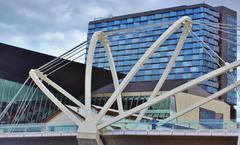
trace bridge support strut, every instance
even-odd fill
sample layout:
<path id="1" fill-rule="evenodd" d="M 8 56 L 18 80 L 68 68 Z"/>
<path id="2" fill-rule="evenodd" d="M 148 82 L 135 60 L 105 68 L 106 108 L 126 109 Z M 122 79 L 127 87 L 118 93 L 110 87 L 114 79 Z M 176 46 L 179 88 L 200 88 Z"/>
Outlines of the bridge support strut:
<path id="1" fill-rule="evenodd" d="M 78 133 L 77 138 L 78 144 L 81 145 L 104 145 L 102 141 L 99 133 Z"/>

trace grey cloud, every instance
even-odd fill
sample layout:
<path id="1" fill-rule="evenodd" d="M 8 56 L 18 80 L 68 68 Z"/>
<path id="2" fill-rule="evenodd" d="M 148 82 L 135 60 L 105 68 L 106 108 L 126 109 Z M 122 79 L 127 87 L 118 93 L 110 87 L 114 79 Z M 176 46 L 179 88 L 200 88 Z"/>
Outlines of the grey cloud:
<path id="1" fill-rule="evenodd" d="M 0 38 L 1 42 L 15 45 L 37 51 L 57 55 L 86 39 L 87 27 L 88 22 L 98 17 L 106 17 L 110 15 L 120 15 L 130 13 L 175 6 L 193 4 L 203 2 L 200 0 L 168 0 L 170 1 L 162 0 L 20 0 L 0 0 Z M 205 0 L 205 2 L 214 5 L 222 5 L 237 10 L 240 14 L 240 1 L 238 0 L 233 1 L 217 0 Z"/>

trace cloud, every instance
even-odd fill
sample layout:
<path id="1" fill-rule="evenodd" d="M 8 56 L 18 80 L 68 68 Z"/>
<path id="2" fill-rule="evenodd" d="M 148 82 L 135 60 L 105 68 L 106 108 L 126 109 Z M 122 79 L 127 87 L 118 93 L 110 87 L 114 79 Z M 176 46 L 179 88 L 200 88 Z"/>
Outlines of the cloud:
<path id="1" fill-rule="evenodd" d="M 9 38 L 7 43 L 15 46 L 20 46 L 24 47 L 25 46 L 29 46 L 27 45 L 28 41 L 27 38 L 25 38 L 21 36 L 13 36 L 9 37 Z"/>
<path id="2" fill-rule="evenodd" d="M 38 19 L 42 16 L 40 14 L 30 9 L 21 9 L 17 10 L 17 13 L 22 16 L 27 18 L 34 19 Z"/>
<path id="3" fill-rule="evenodd" d="M 107 16 L 109 14 L 108 10 L 98 7 L 93 7 L 91 10 L 87 11 L 87 15 L 91 17 L 96 17 L 94 16 L 102 17 Z"/>
<path id="4" fill-rule="evenodd" d="M 86 40 L 86 35 L 84 32 L 77 30 L 71 30 L 64 33 L 60 32 L 47 32 L 42 34 L 37 38 L 43 41 L 45 43 L 40 44 L 39 48 L 38 46 L 39 51 L 42 51 L 39 49 L 44 48 L 45 48 L 45 53 L 57 55 L 59 55 L 75 46 L 81 42 L 85 40 Z"/>
<path id="5" fill-rule="evenodd" d="M 183 5 L 200 3 L 203 1 L 197 0 L 173 0 L 169 1 L 163 0 L 123 0 L 119 1 L 107 0 L 66 0 L 59 0 L 55 1 L 47 0 L 36 0 L 32 1 L 26 0 L 0 0 L 0 20 L 1 18 L 0 27 L 0 38 L 1 42 L 10 44 L 36 51 L 54 55 L 58 55 L 65 51 L 86 40 L 87 28 L 88 22 L 98 17 L 107 17 L 110 15 L 114 15 L 114 16 L 150 10 Z M 233 1 L 205 0 L 205 2 L 214 6 L 217 5 L 222 5 L 237 10 L 240 14 L 240 1 L 236 0 L 233 4 Z"/>

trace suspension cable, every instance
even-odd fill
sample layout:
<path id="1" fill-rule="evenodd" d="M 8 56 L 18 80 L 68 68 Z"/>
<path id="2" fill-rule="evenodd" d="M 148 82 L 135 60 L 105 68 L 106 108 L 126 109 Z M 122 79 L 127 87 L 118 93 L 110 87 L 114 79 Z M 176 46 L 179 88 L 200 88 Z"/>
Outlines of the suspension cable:
<path id="1" fill-rule="evenodd" d="M 54 70 L 53 70 L 47 74 L 47 76 L 52 74 L 57 71 L 63 68 L 74 61 L 81 57 L 85 55 L 85 53 L 81 54 L 80 56 L 78 56 L 75 58 L 69 61 L 63 65 L 59 67 Z"/>
<path id="2" fill-rule="evenodd" d="M 80 48 L 78 47 L 82 47 L 82 45 L 84 45 L 88 43 L 88 41 L 85 41 L 80 44 L 69 50 L 58 57 L 57 57 L 45 64 L 38 68 L 41 72 L 42 71 L 53 64 L 60 60 L 74 52 Z"/>
<path id="3" fill-rule="evenodd" d="M 61 59 L 61 60 L 57 62 L 59 63 L 56 63 L 50 67 L 44 70 L 43 73 L 47 73 L 46 72 L 51 70 L 52 68 L 53 70 L 55 66 L 56 67 L 65 62 L 66 61 L 79 53 L 80 53 L 86 49 L 84 48 L 80 49 L 78 50 L 80 51 L 76 51 L 70 55 L 66 58 L 65 59 Z"/>
<path id="4" fill-rule="evenodd" d="M 203 41 L 195 34 L 197 33 L 194 33 L 191 29 L 190 31 L 198 40 L 202 42 L 201 44 L 200 42 L 201 46 L 203 46 L 202 43 L 205 44 L 206 44 L 206 45 L 208 48 L 208 49 L 213 51 L 214 52 L 209 46 L 210 45 L 208 45 Z M 228 72 L 225 73 L 227 74 L 232 78 L 230 79 L 235 80 L 235 78 L 232 73 Z M 210 56 L 221 68 L 222 65 L 217 62 L 215 58 L 214 60 L 213 57 L 209 52 L 208 55 L 210 55 Z M 214 53 L 216 56 L 222 60 L 223 60 L 224 64 L 226 64 L 226 62 L 216 53 Z M 237 95 L 240 96 L 239 88 L 235 88 Z M 205 50 L 207 51 L 206 48 Z"/>
<path id="5" fill-rule="evenodd" d="M 24 114 L 26 110 L 30 104 L 35 94 L 37 89 L 38 89 L 36 86 L 32 94 L 31 95 L 31 96 L 27 104 L 21 112 L 21 116 L 20 114 L 19 119 L 17 119 L 17 121 L 13 124 L 12 129 L 13 131 L 15 129 L 16 125 L 17 125 Z"/>
<path id="6" fill-rule="evenodd" d="M 217 35 L 218 34 L 207 33 L 209 34 L 223 40 L 227 42 L 233 44 L 231 45 L 235 45 L 240 46 L 240 44 L 238 44 L 238 43 L 228 39 L 226 39 Z"/>
<path id="7" fill-rule="evenodd" d="M 45 96 L 41 95 L 40 105 L 39 106 L 37 115 L 36 120 L 37 123 L 39 119 L 39 117 L 41 114 L 42 109 L 43 99 L 43 97 Z"/>
<path id="8" fill-rule="evenodd" d="M 231 27 L 240 27 L 240 25 L 236 25 L 223 23 L 217 23 L 219 26 L 223 26 L 228 27 L 226 26 Z M 205 23 L 209 23 L 216 24 L 212 22 L 202 22 Z"/>
<path id="9" fill-rule="evenodd" d="M 229 34 L 240 37 L 240 35 L 239 35 L 236 33 L 230 32 L 219 28 L 213 27 L 215 26 L 210 26 L 203 24 L 199 24 L 201 23 L 197 24 L 200 25 L 214 30 L 216 29 L 216 30 Z"/>
<path id="10" fill-rule="evenodd" d="M 210 50 L 221 60 L 225 65 L 226 62 L 219 56 L 218 55 L 214 50 L 213 50 L 202 40 L 198 37 L 196 33 L 191 30 L 191 33 L 201 41 L 201 43 L 202 43 Z"/>
<path id="11" fill-rule="evenodd" d="M 201 40 L 198 36 L 197 38 L 196 36 L 193 31 L 191 31 L 189 32 L 195 36 L 195 38 L 196 38 L 200 41 L 197 42 L 200 42 L 200 44 L 205 51 L 215 62 L 219 67 L 221 67 L 220 63 L 210 54 L 203 44 L 204 43 L 201 43 Z"/>
<path id="12" fill-rule="evenodd" d="M 14 124 L 15 123 L 18 116 L 19 116 L 19 112 L 20 114 L 25 105 L 29 97 L 29 93 L 30 94 L 32 90 L 34 85 L 35 85 L 32 80 L 31 83 L 29 87 L 27 89 L 25 95 L 24 95 L 22 100 L 20 104 L 16 113 L 15 112 L 15 116 L 14 116 L 11 124 Z"/>
<path id="13" fill-rule="evenodd" d="M 28 86 L 24 95 L 22 96 L 21 97 L 22 100 L 20 100 L 18 105 L 17 108 L 18 108 L 16 114 L 15 112 L 15 116 L 12 118 L 15 118 L 17 116 L 21 109 L 24 103 L 24 101 L 26 101 L 28 97 L 28 95 L 31 90 L 33 85 L 34 85 L 33 82 L 34 81 L 31 81 L 29 86 Z"/>
<path id="14" fill-rule="evenodd" d="M 12 99 L 4 109 L 0 115 L 0 120 L 2 120 L 8 110 L 16 99 L 24 87 L 30 79 L 30 78 L 29 76 L 21 86 L 17 92 Z"/>
<path id="15" fill-rule="evenodd" d="M 43 113 L 48 114 L 44 112 L 46 112 L 46 110 L 48 102 L 48 98 L 44 96 L 46 95 L 42 94 L 46 99 L 45 100 L 44 106 L 43 109 Z M 41 117 L 40 121 L 42 121 L 43 120 L 45 116 L 41 115 Z"/>
<path id="16" fill-rule="evenodd" d="M 203 23 L 211 25 L 223 26 L 228 27 L 226 26 L 231 27 L 240 27 L 240 25 L 228 24 L 224 23 L 212 22 L 196 21 L 195 22 Z"/>
<path id="17" fill-rule="evenodd" d="M 214 27 L 216 28 L 223 29 L 233 30 L 240 31 L 240 28 L 236 27 L 232 27 L 219 25 L 215 24 L 204 23 L 202 22 L 203 23 L 195 21 L 192 23 L 196 24 L 201 25 L 201 24 Z"/>

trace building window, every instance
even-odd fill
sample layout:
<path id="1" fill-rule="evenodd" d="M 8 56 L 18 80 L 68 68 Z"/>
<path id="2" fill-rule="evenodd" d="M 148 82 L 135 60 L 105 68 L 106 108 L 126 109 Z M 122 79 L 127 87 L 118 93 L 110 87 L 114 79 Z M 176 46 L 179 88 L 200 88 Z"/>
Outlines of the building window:
<path id="1" fill-rule="evenodd" d="M 202 108 L 200 106 L 199 113 L 199 118 L 200 124 L 206 127 L 211 128 L 223 128 L 223 114 L 214 112 L 214 111 L 208 109 Z"/>

